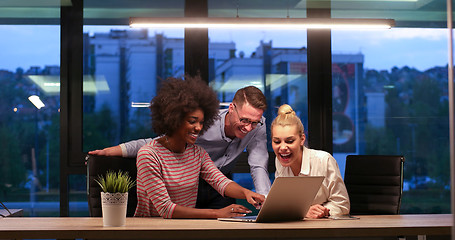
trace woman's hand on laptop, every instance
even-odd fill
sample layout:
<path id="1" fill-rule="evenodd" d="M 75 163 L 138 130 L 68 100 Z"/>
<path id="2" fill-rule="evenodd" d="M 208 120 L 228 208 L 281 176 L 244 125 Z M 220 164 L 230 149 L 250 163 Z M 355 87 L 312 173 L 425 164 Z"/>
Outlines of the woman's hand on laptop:
<path id="1" fill-rule="evenodd" d="M 329 212 L 330 210 L 319 204 L 316 204 L 311 206 L 306 215 L 307 218 L 322 218 L 327 217 L 330 215 Z"/>
<path id="2" fill-rule="evenodd" d="M 251 213 L 252 211 L 245 207 L 241 205 L 237 204 L 232 204 L 224 208 L 218 210 L 218 218 L 227 217 L 235 217 L 244 216 L 248 213 Z"/>
<path id="3" fill-rule="evenodd" d="M 253 205 L 256 209 L 260 209 L 262 205 L 265 200 L 265 196 L 251 191 L 249 191 L 245 193 L 246 199 L 249 203 Z"/>
<path id="4" fill-rule="evenodd" d="M 262 204 L 265 200 L 265 196 L 254 192 L 250 190 L 240 186 L 240 185 L 232 181 L 232 182 L 228 184 L 225 190 L 225 195 L 233 198 L 242 199 L 246 199 L 247 201 L 258 209 Z"/>

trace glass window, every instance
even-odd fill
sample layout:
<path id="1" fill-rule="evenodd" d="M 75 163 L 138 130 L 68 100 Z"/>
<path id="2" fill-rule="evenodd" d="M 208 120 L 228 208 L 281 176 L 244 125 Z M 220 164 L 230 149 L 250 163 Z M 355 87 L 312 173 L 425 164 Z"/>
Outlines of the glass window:
<path id="1" fill-rule="evenodd" d="M 88 216 L 89 212 L 87 198 L 87 185 L 86 181 L 87 175 L 68 175 L 69 183 L 69 197 L 68 195 L 69 203 L 69 216 L 74 217 L 81 217 Z"/>
<path id="2" fill-rule="evenodd" d="M 211 73 L 209 82 L 218 94 L 221 102 L 230 104 L 236 91 L 241 88 L 250 85 L 254 85 L 263 91 L 269 102 L 268 110 L 265 115 L 269 124 L 276 115 L 277 108 L 282 104 L 290 104 L 299 115 L 305 124 L 307 124 L 307 64 L 306 31 L 254 30 L 215 30 L 209 29 L 209 60 Z"/>
<path id="3" fill-rule="evenodd" d="M 404 27 L 419 28 L 423 27 L 434 28 L 445 28 L 447 19 L 446 12 L 446 1 L 421 1 L 415 0 L 391 1 L 349 0 L 330 1 L 331 13 L 331 17 L 336 18 L 360 18 L 395 19 L 397 27 Z M 309 8 L 311 7 L 320 8 L 324 3 L 320 4 L 316 4 L 306 1 Z M 296 6 L 300 5 L 305 1 L 301 1 Z M 313 4 L 316 6 L 311 6 Z"/>
<path id="4" fill-rule="evenodd" d="M 400 213 L 450 213 L 450 193 L 449 148 L 447 50 L 447 29 L 394 28 L 390 30 L 372 31 L 332 31 L 333 135 L 334 155 L 343 174 L 345 157 L 349 154 L 386 155 L 405 155 L 403 198 Z"/>
<path id="5" fill-rule="evenodd" d="M 332 1 L 329 7 L 325 1 L 254 1 L 208 0 L 209 17 L 306 17 L 306 9 L 332 7 L 332 18 L 394 18 L 399 28 L 382 32 L 368 31 L 360 32 L 332 31 L 333 57 L 333 106 L 334 154 L 343 173 L 345 155 L 350 154 L 401 154 L 406 156 L 402 213 L 449 213 L 449 171 L 447 71 L 447 42 L 445 30 L 432 28 L 446 26 L 446 12 L 445 1 L 424 1 L 417 4 L 413 1 Z M 0 3 L 0 34 L 7 37 L 0 38 L 0 93 L 0 136 L 4 149 L 0 154 L 0 198 L 8 208 L 23 208 L 25 216 L 57 216 L 59 210 L 60 112 L 60 7 L 68 5 L 70 1 L 29 1 L 30 5 L 15 1 L 8 1 Z M 184 70 L 183 30 L 129 29 L 129 17 L 180 17 L 184 15 L 185 0 L 152 1 L 120 0 L 99 1 L 84 0 L 84 48 L 83 151 L 111 146 L 127 140 L 154 136 L 150 129 L 148 103 L 155 93 L 160 80 L 170 76 L 181 77 Z M 270 102 L 269 111 L 265 113 L 269 123 L 275 117 L 277 107 L 283 103 L 291 103 L 307 127 L 306 31 L 215 31 L 209 30 L 210 85 L 217 91 L 222 102 L 231 102 L 235 90 L 246 85 L 255 85 L 262 88 Z M 87 216 L 85 193 L 85 175 L 70 175 L 70 215 Z M 44 107 L 36 108 L 28 98 L 33 95 L 44 103 Z M 245 181 L 246 186 L 252 183 Z"/>
<path id="6" fill-rule="evenodd" d="M 151 129 L 149 103 L 155 95 L 161 80 L 170 77 L 182 77 L 184 73 L 184 29 L 133 29 L 128 26 L 130 17 L 154 17 L 167 16 L 182 17 L 184 7 L 184 0 L 174 0 L 162 2 L 156 1 L 140 1 L 120 0 L 104 1 L 101 6 L 98 1 L 89 0 L 84 2 L 84 53 L 83 112 L 83 152 L 113 146 L 126 141 L 142 138 L 148 138 L 156 136 Z M 85 182 L 76 179 L 84 176 L 75 174 L 72 187 L 76 191 L 82 187 L 85 188 Z M 77 214 L 78 209 L 69 209 Z"/>
<path id="7" fill-rule="evenodd" d="M 84 28 L 84 140 L 83 144 L 85 152 L 118 144 L 129 140 L 155 136 L 151 131 L 149 103 L 156 93 L 160 80 L 170 77 L 182 77 L 184 73 L 184 67 L 183 30 L 159 31 L 144 29 L 131 29 L 127 26 L 86 26 Z"/>
<path id="8" fill-rule="evenodd" d="M 225 17 L 232 18 L 236 17 L 257 18 L 284 18 L 288 17 L 297 18 L 306 18 L 306 8 L 305 1 L 298 1 L 294 0 L 290 1 L 262 0 L 251 0 L 247 1 L 229 0 L 208 0 L 208 5 L 209 11 L 208 13 L 209 17 Z"/>
<path id="9" fill-rule="evenodd" d="M 219 99 L 225 107 L 231 102 L 236 91 L 243 87 L 251 85 L 255 86 L 262 90 L 268 100 L 268 108 L 264 114 L 268 126 L 276 116 L 278 107 L 285 103 L 291 105 L 306 127 L 308 123 L 307 92 L 307 64 L 306 31 L 256 30 L 219 30 L 209 29 L 209 73 L 211 73 L 209 83 L 218 94 Z M 237 173 L 233 178 L 244 187 L 253 188 L 252 180 L 248 173 Z M 270 133 L 268 129 L 269 152 L 273 152 L 270 143 Z M 270 172 L 272 180 L 275 172 Z"/>
<path id="10" fill-rule="evenodd" d="M 87 152 L 95 149 L 100 149 L 118 144 L 129 140 L 154 136 L 151 130 L 149 103 L 156 93 L 160 80 L 169 77 L 182 77 L 184 73 L 184 54 L 183 29 L 133 29 L 129 27 L 129 17 L 136 17 L 183 16 L 184 0 L 175 0 L 163 2 L 131 1 L 109 1 L 100 6 L 98 1 L 84 1 L 84 86 L 83 115 L 83 151 Z"/>
<path id="11" fill-rule="evenodd" d="M 0 156 L 0 198 L 7 208 L 16 209 L 24 209 L 24 216 L 59 216 L 59 198 L 60 120 L 59 114 L 60 102 L 60 29 L 58 25 L 0 25 L 0 35 L 5 37 L 0 38 L 0 83 L 1 87 L 0 92 L 0 141 L 2 145 Z"/>

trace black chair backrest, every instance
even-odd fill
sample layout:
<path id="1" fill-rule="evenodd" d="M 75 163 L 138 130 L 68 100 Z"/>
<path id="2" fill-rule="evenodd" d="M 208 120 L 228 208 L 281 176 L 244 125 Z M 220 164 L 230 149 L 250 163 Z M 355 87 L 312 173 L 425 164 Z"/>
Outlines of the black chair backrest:
<path id="1" fill-rule="evenodd" d="M 355 215 L 370 215 L 393 214 L 398 214 L 400 209 L 403 183 L 403 174 L 404 156 L 378 155 L 348 155 L 346 161 L 344 181 L 349 195 L 351 207 L 350 214 Z"/>
<path id="2" fill-rule="evenodd" d="M 108 170 L 112 170 L 116 172 L 119 170 L 121 170 L 128 173 L 131 178 L 135 180 L 137 179 L 137 174 L 136 159 L 134 158 L 115 157 L 111 156 L 105 156 L 87 155 L 86 159 L 87 165 L 87 193 L 90 216 L 93 217 L 102 217 L 101 198 L 101 188 L 95 180 L 101 175 L 105 175 Z M 135 186 L 129 190 L 128 195 L 127 212 L 127 216 L 130 217 L 134 216 L 137 204 L 137 195 L 136 186 Z"/>

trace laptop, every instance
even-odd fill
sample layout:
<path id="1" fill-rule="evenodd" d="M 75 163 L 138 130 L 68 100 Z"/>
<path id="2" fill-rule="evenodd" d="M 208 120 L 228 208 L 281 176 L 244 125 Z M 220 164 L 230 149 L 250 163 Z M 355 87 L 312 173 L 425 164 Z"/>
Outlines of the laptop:
<path id="1" fill-rule="evenodd" d="M 297 177 L 280 177 L 275 179 L 270 191 L 257 216 L 249 216 L 225 218 L 218 218 L 218 220 L 223 221 L 257 222 L 259 223 L 264 222 L 294 221 L 303 219 L 308 211 L 321 185 L 324 178 L 323 176 L 299 176 Z"/>

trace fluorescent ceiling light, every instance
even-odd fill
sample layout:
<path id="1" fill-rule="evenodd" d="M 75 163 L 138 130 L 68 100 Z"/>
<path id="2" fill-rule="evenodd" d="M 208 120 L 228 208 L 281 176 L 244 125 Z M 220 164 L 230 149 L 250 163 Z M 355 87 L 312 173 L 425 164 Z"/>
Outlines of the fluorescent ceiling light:
<path id="1" fill-rule="evenodd" d="M 60 76 L 44 75 L 27 75 L 28 78 L 34 83 L 44 92 L 48 95 L 56 95 L 60 94 Z M 99 93 L 108 93 L 110 90 L 107 81 L 103 75 L 98 75 L 94 76 L 90 75 L 84 75 L 83 80 L 83 91 L 84 95 L 90 94 L 91 95 Z"/>
<path id="2" fill-rule="evenodd" d="M 141 108 L 145 107 L 149 107 L 150 105 L 150 103 L 146 102 L 131 102 L 131 107 Z"/>
<path id="3" fill-rule="evenodd" d="M 220 107 L 229 107 L 230 103 L 231 102 L 220 102 L 219 106 L 220 104 Z"/>
<path id="4" fill-rule="evenodd" d="M 389 29 L 395 26 L 395 21 L 392 19 L 357 19 L 335 18 L 217 18 L 183 17 L 171 18 L 164 17 L 160 18 L 130 18 L 130 27 L 135 28 L 207 28 L 230 29 L 315 29 Z"/>
<path id="5" fill-rule="evenodd" d="M 28 98 L 33 104 L 34 104 L 37 109 L 39 109 L 45 106 L 45 104 L 40 100 L 39 96 L 35 95 L 33 95 Z"/>

